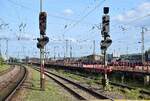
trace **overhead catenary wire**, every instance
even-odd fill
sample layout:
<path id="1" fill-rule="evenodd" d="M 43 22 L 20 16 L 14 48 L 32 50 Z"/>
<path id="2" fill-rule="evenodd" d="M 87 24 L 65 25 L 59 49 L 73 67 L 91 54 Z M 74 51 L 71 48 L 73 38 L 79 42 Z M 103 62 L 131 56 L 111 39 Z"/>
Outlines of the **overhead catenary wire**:
<path id="1" fill-rule="evenodd" d="M 60 16 L 59 16 L 52 14 L 48 14 L 52 17 L 53 17 L 65 20 L 69 20 L 75 22 L 77 22 L 71 26 L 74 27 L 75 26 L 83 20 L 85 20 L 83 19 L 87 17 L 85 16 L 88 16 L 90 14 L 96 9 L 105 1 L 107 0 L 104 0 L 97 5 L 89 12 L 79 20 L 75 20 L 73 19 Z M 34 10 L 24 5 L 22 5 L 16 2 L 11 0 L 6 0 L 9 2 L 17 6 L 19 6 L 25 9 L 32 10 Z M 144 16 L 143 17 L 137 18 L 130 22 L 131 23 L 137 20 L 145 17 L 150 16 L 150 14 Z M 89 24 L 88 22 L 87 24 Z M 133 8 L 132 7 L 132 9 L 133 9 Z M 92 24 L 92 23 L 91 22 L 91 24 Z"/>
<path id="2" fill-rule="evenodd" d="M 15 5 L 23 8 L 26 9 L 30 10 L 31 9 L 27 7 L 16 2 L 11 0 L 6 0 L 9 2 Z"/>
<path id="3" fill-rule="evenodd" d="M 136 21 L 140 21 L 138 20 L 142 19 L 146 17 L 149 17 L 150 15 L 150 13 L 147 14 L 141 17 L 136 18 L 125 24 L 123 25 L 127 25 L 132 23 Z M 117 41 L 116 40 L 124 38 L 124 36 L 121 38 L 116 39 L 113 41 Z M 141 28 L 141 27 L 140 26 L 140 28 Z"/>
<path id="4" fill-rule="evenodd" d="M 77 22 L 79 20 L 74 19 L 61 16 L 52 14 L 48 14 L 49 16 L 59 19 L 61 19 L 66 21 L 70 20 L 69 21 L 73 22 Z M 82 22 L 85 24 L 90 25 L 88 24 L 93 25 L 94 25 L 94 23 L 88 22 Z"/>
<path id="5" fill-rule="evenodd" d="M 79 23 L 90 14 L 102 4 L 105 0 L 104 0 L 97 5 L 84 16 L 79 20 L 77 20 L 73 19 L 60 16 L 52 14 L 49 14 L 49 16 L 54 17 L 60 19 L 66 20 L 67 21 L 69 20 L 76 23 L 72 26 L 75 26 Z M 19 6 L 25 9 L 30 10 L 34 10 L 24 5 L 22 5 L 16 2 L 11 0 L 6 0 L 8 1 L 14 5 Z M 84 24 L 88 24 L 89 26 L 89 24 L 94 26 L 96 24 L 89 22 L 84 22 Z M 67 27 L 68 27 L 68 26 L 67 25 Z M 68 30 L 68 29 L 67 28 L 67 30 Z M 66 32 L 66 31 L 65 30 L 65 32 Z"/>
<path id="6" fill-rule="evenodd" d="M 20 4 L 16 2 L 11 0 L 6 0 L 8 1 L 12 4 L 17 6 L 21 6 L 19 7 L 30 10 L 30 8 Z M 69 19 L 71 20 L 75 22 L 79 21 L 77 20 Z M 63 18 L 67 20 L 69 20 L 67 18 Z M 63 19 L 62 17 L 61 19 Z M 16 11 L 16 13 L 17 13 L 17 12 Z M 19 18 L 19 17 L 18 16 L 18 18 Z M 57 18 L 58 18 L 58 17 L 57 16 Z"/>
<path id="7" fill-rule="evenodd" d="M 127 23 L 125 24 L 130 24 L 138 20 L 140 20 L 146 17 L 150 17 L 150 13 L 149 13 L 145 15 L 134 19 Z"/>
<path id="8" fill-rule="evenodd" d="M 82 17 L 80 18 L 82 19 L 80 19 L 71 26 L 70 28 L 66 29 L 64 33 L 71 29 L 72 28 L 73 28 L 81 22 L 87 17 L 94 11 L 99 7 L 106 1 L 104 0 L 102 1 L 98 4 L 91 10 Z"/>
<path id="9" fill-rule="evenodd" d="M 68 18 L 61 16 L 53 14 L 51 14 L 49 13 L 48 15 L 55 18 L 62 19 L 68 21 L 68 20 L 74 22 L 76 22 L 79 21 L 71 18 Z M 34 10 L 24 5 L 22 5 L 16 2 L 11 0 L 6 0 L 9 2 L 14 5 L 21 7 L 27 10 L 33 11 Z M 85 24 L 89 24 L 93 25 L 93 23 L 89 22 L 84 22 Z"/>
<path id="10" fill-rule="evenodd" d="M 79 20 L 76 20 L 64 17 L 58 16 L 57 18 L 68 20 L 71 19 L 69 20 L 75 22 L 75 24 L 77 23 L 77 25 L 78 25 L 77 21 L 78 23 Z M 73 24 L 75 28 L 76 25 L 75 26 L 73 23 L 72 28 L 73 26 Z M 17 3 L 18 7 L 19 5 L 18 4 L 20 3 Z M 55 15 L 53 16 L 54 18 L 55 16 Z M 8 0 L 11 1 L 13 0 Z M 82 22 L 84 19 L 81 21 Z M 106 0 L 104 0 L 104 1 L 105 1 Z M 15 3 L 14 2 L 14 4 L 15 4 Z M 21 5 L 21 7 L 22 7 L 22 6 Z M 24 7 L 23 6 L 23 8 L 24 8 Z M 26 8 L 25 7 L 25 9 L 26 9 Z M 50 15 L 51 17 L 51 14 Z M 52 15 L 53 15 L 53 14 L 52 13 Z M 56 15 L 56 16 L 57 16 L 58 15 Z M 79 22 L 79 23 L 80 23 L 81 22 Z M 68 28 L 69 28 L 69 27 L 68 26 Z M 66 30 L 67 30 L 67 29 L 66 28 Z"/>
<path id="11" fill-rule="evenodd" d="M 80 13 L 81 14 L 77 14 L 77 16 L 81 16 L 87 12 L 88 10 L 89 8 L 90 10 L 90 6 L 94 4 L 92 4 L 91 3 L 83 9 Z M 74 22 L 78 22 L 78 20 L 72 20 L 72 24 Z M 84 23 L 91 24 L 92 24 L 92 23 L 86 22 Z M 95 0 L 94 3 L 96 2 Z M 93 24 L 93 25 L 94 25 L 95 24 Z"/>
<path id="12" fill-rule="evenodd" d="M 65 20 L 68 21 L 68 20 L 76 23 L 77 21 L 78 23 L 78 20 L 70 18 L 68 18 L 61 16 L 53 14 L 50 14 L 49 12 L 49 16 L 59 19 Z M 23 8 L 27 10 L 33 11 L 34 10 L 24 5 L 22 5 L 16 2 L 11 0 L 7 0 L 7 1 L 16 6 Z M 94 26 L 96 24 L 89 22 L 83 22 L 83 24 L 90 25 Z M 94 8 L 96 8 L 100 5 L 98 5 Z M 67 25 L 66 23 L 67 27 L 69 26 Z M 104 0 L 104 1 L 105 1 L 106 0 Z M 19 18 L 19 17 L 18 16 L 18 18 Z M 60 25 L 60 24 L 59 23 L 59 25 Z"/>

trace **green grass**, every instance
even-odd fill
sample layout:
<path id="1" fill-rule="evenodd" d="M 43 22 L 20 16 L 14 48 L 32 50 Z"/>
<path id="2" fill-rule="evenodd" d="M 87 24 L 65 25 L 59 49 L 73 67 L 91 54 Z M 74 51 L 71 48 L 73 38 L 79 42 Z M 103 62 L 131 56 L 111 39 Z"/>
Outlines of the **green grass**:
<path id="1" fill-rule="evenodd" d="M 85 82 L 86 84 L 93 85 L 97 85 L 97 82 L 101 83 L 101 80 L 102 76 L 100 75 L 92 76 L 94 75 L 85 76 L 89 74 L 81 74 L 84 76 L 81 76 L 79 72 L 66 71 L 62 70 L 57 70 L 58 73 L 64 75 L 65 77 L 69 77 L 70 78 L 81 82 Z M 135 99 L 133 100 L 139 99 L 137 100 L 142 99 L 150 99 L 148 98 L 150 97 L 146 96 L 143 98 L 140 97 L 140 93 L 139 90 L 141 89 L 132 90 L 126 89 L 122 89 L 122 88 L 110 85 L 110 92 L 114 92 L 120 95 L 122 95 L 127 99 Z M 115 79 L 112 80 L 118 82 L 118 79 L 113 78 Z M 55 70 L 51 69 L 53 70 L 51 71 L 57 71 Z"/>
<path id="2" fill-rule="evenodd" d="M 82 81 L 83 80 L 82 77 L 72 74 L 67 72 L 63 72 L 64 76 L 69 77 L 78 81 Z"/>
<path id="3" fill-rule="evenodd" d="M 149 91 L 150 91 L 150 85 L 146 85 L 138 83 L 134 82 L 136 83 L 132 82 L 127 82 L 126 84 L 130 86 L 133 86 L 137 88 L 143 89 Z"/>
<path id="4" fill-rule="evenodd" d="M 32 74 L 32 80 L 30 81 L 32 84 L 32 85 L 31 89 L 28 90 L 27 95 L 25 99 L 25 101 L 71 101 L 71 99 L 63 95 L 58 87 L 49 81 L 46 81 L 45 84 L 46 84 L 45 91 L 40 91 L 40 77 L 39 72 L 36 71 L 31 69 L 32 71 L 31 70 Z"/>
<path id="5" fill-rule="evenodd" d="M 126 88 L 123 89 L 118 87 L 112 86 L 111 87 L 111 91 L 113 92 L 117 92 L 119 94 L 124 95 L 126 99 L 135 100 L 139 100 L 143 98 L 140 97 L 140 89 L 130 90 Z M 146 97 L 144 98 L 143 99 L 149 99 Z"/>
<path id="6" fill-rule="evenodd" d="M 139 89 L 132 90 L 126 89 L 124 89 L 125 96 L 129 99 L 134 99 L 135 100 L 139 99 L 140 94 Z"/>
<path id="7" fill-rule="evenodd" d="M 63 76 L 68 77 L 79 81 L 83 82 L 83 81 L 88 84 L 91 85 L 97 84 L 97 82 L 101 83 L 101 79 L 103 77 L 99 75 L 97 76 L 91 76 L 87 77 L 91 79 L 88 79 L 85 77 L 78 75 L 78 73 L 67 72 L 62 70 L 58 70 L 59 73 L 65 75 Z M 140 96 L 140 92 L 139 91 L 140 89 L 131 90 L 127 89 L 122 89 L 122 88 L 110 85 L 111 90 L 109 91 L 114 92 L 115 92 L 124 96 L 125 96 L 126 99 L 132 99 L 136 100 L 137 99 L 141 99 Z M 118 79 L 113 79 L 113 81 L 118 82 Z M 146 99 L 150 97 L 148 97 L 143 98 Z M 135 86 L 134 84 L 133 86 Z"/>
<path id="8" fill-rule="evenodd" d="M 141 81 L 140 83 L 134 80 L 130 79 L 128 80 L 124 80 L 124 84 L 128 85 L 129 86 L 138 88 L 143 89 L 149 91 L 150 91 L 150 85 L 144 85 L 143 81 L 142 83 Z M 112 79 L 111 77 L 111 81 L 117 83 L 121 83 L 121 80 L 117 78 L 113 77 Z"/>
<path id="9" fill-rule="evenodd" d="M 1 72 L 8 69 L 10 66 L 5 64 L 1 65 L 0 66 L 0 72 Z"/>
<path id="10" fill-rule="evenodd" d="M 85 77 L 81 76 L 79 72 L 74 72 L 76 73 L 71 72 L 67 72 L 63 70 L 60 70 L 56 71 L 62 74 L 66 77 L 68 77 L 81 82 L 86 82 L 86 83 L 91 85 L 92 84 L 98 84 L 96 83 L 101 81 L 101 76 L 92 77 L 94 76 Z"/>

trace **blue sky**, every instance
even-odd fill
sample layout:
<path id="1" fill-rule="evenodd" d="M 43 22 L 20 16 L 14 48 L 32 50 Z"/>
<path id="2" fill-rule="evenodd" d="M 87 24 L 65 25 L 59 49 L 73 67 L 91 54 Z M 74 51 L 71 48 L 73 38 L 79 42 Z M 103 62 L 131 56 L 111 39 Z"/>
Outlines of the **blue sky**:
<path id="1" fill-rule="evenodd" d="M 137 43 L 141 40 L 141 27 L 143 26 L 150 30 L 149 25 L 150 16 L 146 16 L 150 13 L 150 0 L 90 0 L 43 0 L 43 11 L 46 11 L 48 13 L 47 34 L 50 38 L 50 41 L 47 46 L 47 51 L 49 51 L 49 57 L 52 57 L 54 53 L 54 46 L 58 50 L 55 54 L 62 56 L 64 55 L 65 39 L 71 40 L 71 44 L 73 48 L 73 56 L 84 56 L 90 54 L 92 54 L 93 50 L 93 40 L 96 40 L 96 53 L 100 55 L 100 46 L 101 36 L 100 31 L 97 27 L 101 22 L 102 17 L 103 13 L 103 6 L 109 6 L 110 8 L 111 26 L 110 35 L 113 41 L 112 45 L 109 47 L 108 52 L 116 55 L 130 53 L 137 53 L 141 51 L 141 44 Z M 39 0 L 1 0 L 0 3 L 1 4 L 0 9 L 0 24 L 9 24 L 6 26 L 2 26 L 0 30 L 0 38 L 5 38 L 3 37 L 9 38 L 9 46 L 8 55 L 17 57 L 18 56 L 23 57 L 27 55 L 32 57 L 33 56 L 39 57 L 39 51 L 36 46 L 37 41 L 32 39 L 39 37 L 39 28 L 38 24 L 39 8 Z M 149 48 L 150 44 L 149 39 L 150 35 L 150 31 L 145 31 L 145 50 Z M 4 56 L 6 49 L 6 44 L 5 40 L 1 40 L 1 49 Z M 22 31 L 19 31 L 19 25 L 26 25 Z M 93 10 L 89 15 L 84 18 L 84 16 L 88 14 L 92 9 Z M 19 36 L 23 40 L 17 40 Z M 121 30 L 125 28 L 127 30 Z M 67 54 L 69 55 L 69 51 Z"/>

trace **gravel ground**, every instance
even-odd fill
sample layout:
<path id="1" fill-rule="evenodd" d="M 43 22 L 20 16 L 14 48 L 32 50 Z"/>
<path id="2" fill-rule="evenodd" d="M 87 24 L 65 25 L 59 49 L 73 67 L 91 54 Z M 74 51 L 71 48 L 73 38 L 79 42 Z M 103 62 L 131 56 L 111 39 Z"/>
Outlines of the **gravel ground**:
<path id="1" fill-rule="evenodd" d="M 35 71 L 34 70 L 30 68 L 27 68 L 29 72 L 28 73 L 27 79 L 25 81 L 21 87 L 13 97 L 11 100 L 11 101 L 53 101 L 58 98 L 54 98 L 54 100 L 52 99 L 48 99 L 54 94 L 51 94 L 55 92 L 59 93 L 55 96 L 57 97 L 62 96 L 60 97 L 61 99 L 57 101 L 77 101 L 74 97 L 63 88 L 61 87 L 56 83 L 52 80 L 50 78 L 46 77 L 46 82 L 49 82 L 51 87 L 52 84 L 53 88 L 55 88 L 59 91 L 56 91 L 48 93 L 49 95 L 50 96 L 42 96 L 42 94 L 39 97 L 39 95 L 41 91 L 34 91 L 36 90 L 31 88 L 33 88 L 33 84 L 31 83 L 35 80 L 33 80 L 33 76 L 32 72 Z M 29 95 L 30 94 L 32 93 L 30 92 L 35 92 L 34 96 L 36 96 L 36 98 L 32 98 L 32 100 L 31 99 Z M 46 91 L 44 91 L 43 93 L 42 91 L 43 95 L 45 95 L 43 94 L 48 92 Z M 52 89 L 50 88 L 52 87 L 48 88 L 48 89 Z M 42 100 L 45 99 L 47 100 Z M 29 71 L 33 71 L 31 72 Z"/>
<path id="2" fill-rule="evenodd" d="M 8 72 L 7 73 L 2 75 L 1 77 L 0 75 L 0 90 L 1 90 L 7 86 L 10 82 L 14 82 L 12 80 L 16 74 L 20 71 L 20 68 L 16 66 L 12 71 Z"/>
<path id="3" fill-rule="evenodd" d="M 32 74 L 33 73 L 29 72 L 28 73 L 27 77 L 24 83 L 23 82 L 23 86 L 22 84 L 19 90 L 18 88 L 18 90 L 15 94 L 11 100 L 12 101 L 26 101 L 23 99 L 25 99 L 27 92 L 27 88 L 30 88 L 32 85 L 31 81 L 30 83 L 30 78 L 32 78 Z M 31 71 L 30 70 L 30 68 L 27 68 L 27 71 Z"/>
<path id="4" fill-rule="evenodd" d="M 69 76 L 65 75 L 65 77 L 67 77 L 69 79 L 73 80 L 75 82 L 79 83 L 84 86 L 88 88 L 92 89 L 97 92 L 103 94 L 107 96 L 109 96 L 114 99 L 126 99 L 126 97 L 122 94 L 120 94 L 120 93 L 116 91 L 117 92 L 113 91 L 104 91 L 102 85 L 94 84 L 95 83 L 89 84 L 87 84 L 87 81 L 91 80 L 90 79 L 82 77 L 78 80 L 76 80 L 72 78 Z M 53 72 L 58 73 L 60 74 L 58 75 L 64 76 L 64 75 L 61 71 L 61 73 L 54 70 L 53 71 Z"/>

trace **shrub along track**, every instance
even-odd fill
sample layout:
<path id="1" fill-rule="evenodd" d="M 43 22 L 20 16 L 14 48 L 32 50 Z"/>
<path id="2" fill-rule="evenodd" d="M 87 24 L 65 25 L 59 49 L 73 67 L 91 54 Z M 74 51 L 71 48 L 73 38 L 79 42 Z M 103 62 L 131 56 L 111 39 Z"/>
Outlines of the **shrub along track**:
<path id="1" fill-rule="evenodd" d="M 14 65 L 11 65 L 11 67 L 5 70 L 1 71 L 0 72 L 0 76 L 1 76 L 9 72 L 14 69 Z"/>

